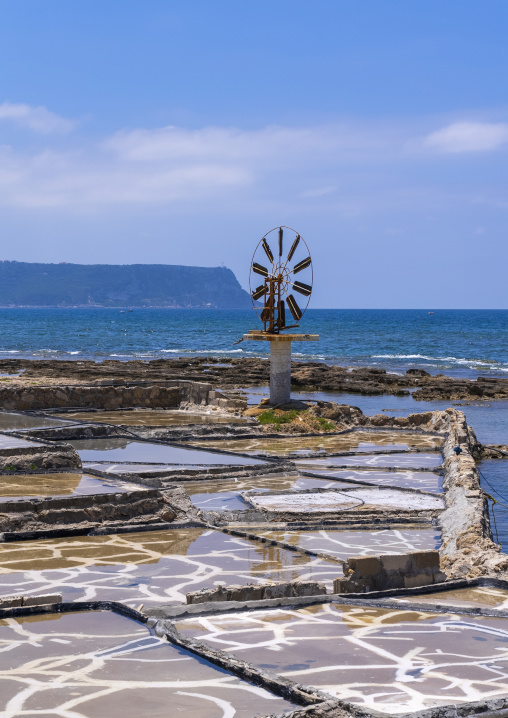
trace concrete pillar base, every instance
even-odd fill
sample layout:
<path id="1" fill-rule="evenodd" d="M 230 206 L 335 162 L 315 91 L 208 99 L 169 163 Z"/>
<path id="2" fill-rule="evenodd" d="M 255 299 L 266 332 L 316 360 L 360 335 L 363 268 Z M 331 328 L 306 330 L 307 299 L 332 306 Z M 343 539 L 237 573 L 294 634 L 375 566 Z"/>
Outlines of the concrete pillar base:
<path id="1" fill-rule="evenodd" d="M 270 341 L 270 402 L 271 406 L 290 403 L 291 398 L 290 394 L 291 382 L 291 341 Z"/>

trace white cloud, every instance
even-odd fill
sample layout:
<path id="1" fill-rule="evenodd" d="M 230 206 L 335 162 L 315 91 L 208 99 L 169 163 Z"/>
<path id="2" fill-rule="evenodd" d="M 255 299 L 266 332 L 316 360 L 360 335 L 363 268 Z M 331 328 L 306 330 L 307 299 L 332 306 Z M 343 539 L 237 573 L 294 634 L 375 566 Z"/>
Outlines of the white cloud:
<path id="1" fill-rule="evenodd" d="M 496 149 L 508 141 L 508 124 L 500 123 L 457 122 L 432 133 L 427 136 L 424 141 L 425 146 L 444 153 L 462 153 L 486 151 Z"/>
<path id="2" fill-rule="evenodd" d="M 96 141 L 73 135 L 71 151 L 62 151 L 60 140 L 53 144 L 50 132 L 65 131 L 73 124 L 46 109 L 5 103 L 0 108 L 0 119 L 22 122 L 47 136 L 37 140 L 38 149 L 26 148 L 0 147 L 0 206 L 19 208 L 57 208 L 71 211 L 88 212 L 142 206 L 177 212 L 223 211 L 256 209 L 271 213 L 312 210 L 317 202 L 342 216 L 361 216 L 364 211 L 401 211 L 403 207 L 460 204 L 461 191 L 443 193 L 436 185 L 435 166 L 428 167 L 428 151 L 422 154 L 421 124 L 362 124 L 355 122 L 303 127 L 272 126 L 251 130 L 223 127 L 192 129 L 171 126 L 152 129 L 123 130 Z M 479 132 L 459 130 L 464 127 L 497 128 L 496 142 L 508 134 L 508 125 L 457 123 L 427 136 L 425 145 L 441 151 L 431 156 L 441 169 L 450 163 L 441 153 L 465 151 L 465 139 L 474 136 L 478 150 Z M 427 174 L 415 172 L 423 158 Z"/>
<path id="3" fill-rule="evenodd" d="M 0 107 L 0 120 L 8 120 L 21 127 L 25 127 L 41 134 L 58 133 L 66 133 L 73 129 L 75 123 L 52 112 L 43 106 L 36 107 L 25 104 L 16 104 L 8 102 L 4 102 Z"/>

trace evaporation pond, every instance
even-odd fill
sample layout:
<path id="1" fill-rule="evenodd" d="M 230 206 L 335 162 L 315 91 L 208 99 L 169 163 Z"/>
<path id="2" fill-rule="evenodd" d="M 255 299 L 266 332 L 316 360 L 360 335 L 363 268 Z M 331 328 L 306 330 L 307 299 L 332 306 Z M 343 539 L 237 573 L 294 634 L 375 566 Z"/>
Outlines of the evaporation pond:
<path id="1" fill-rule="evenodd" d="M 365 710 L 375 710 L 387 714 L 406 713 L 471 701 L 491 700 L 508 694 L 508 619 L 488 618 L 392 609 L 388 610 L 336 604 L 326 604 L 288 610 L 274 609 L 194 617 L 176 622 L 183 636 L 190 637 L 301 684 L 316 687 L 344 701 L 358 704 Z"/>
<path id="2" fill-rule="evenodd" d="M 255 508 L 272 512 L 293 513 L 325 513 L 350 509 L 358 511 L 387 510 L 400 512 L 409 511 L 441 510 L 445 508 L 443 500 L 440 496 L 373 487 L 342 490 L 330 490 L 319 492 L 276 494 L 250 494 L 247 499 Z"/>
<path id="3" fill-rule="evenodd" d="M 41 447 L 46 448 L 48 447 L 46 445 L 38 442 L 32 441 L 27 440 L 4 434 L 0 434 L 0 451 L 5 450 L 12 450 L 32 448 L 41 449 Z"/>
<path id="4" fill-rule="evenodd" d="M 413 603 L 448 604 L 459 607 L 464 606 L 472 607 L 493 608 L 502 611 L 508 611 L 508 590 L 493 587 L 483 586 L 470 586 L 470 587 L 424 594 L 418 594 L 411 597 L 392 599 L 402 603 L 410 601 Z"/>
<path id="5" fill-rule="evenodd" d="M 76 421 L 104 423 L 129 426 L 166 426 L 209 423 L 238 423 L 248 421 L 242 417 L 224 416 L 212 414 L 195 414 L 188 412 L 164 410 L 141 410 L 117 411 L 76 412 L 61 414 L 60 416 Z"/>
<path id="6" fill-rule="evenodd" d="M 61 419 L 44 416 L 37 416 L 19 413 L 12 413 L 0 411 L 0 429 L 1 431 L 43 428 L 62 426 L 69 423 Z"/>
<path id="7" fill-rule="evenodd" d="M 434 529 L 403 529 L 341 530 L 335 530 L 331 529 L 310 531 L 298 530 L 291 531 L 277 530 L 260 531 L 256 530 L 250 531 L 261 537 L 320 553 L 331 555 L 343 560 L 356 556 L 387 554 L 398 554 L 416 551 L 439 549 L 440 543 L 440 533 Z"/>
<path id="8" fill-rule="evenodd" d="M 222 718 L 226 715 L 238 718 L 250 718 L 258 714 L 278 714 L 297 708 L 293 704 L 245 681 L 182 649 L 173 645 L 138 622 L 111 612 L 66 613 L 5 619 L 0 621 L 0 644 L 5 648 L 0 654 L 0 711 L 1 715 L 52 716 L 71 716 L 87 718 L 138 718 L 143 715 L 152 718 L 184 715 L 190 718 Z"/>
<path id="9" fill-rule="evenodd" d="M 143 488 L 138 485 L 126 483 L 79 473 L 55 473 L 51 474 L 0 475 L 0 502 L 10 501 L 14 498 L 24 497 L 89 495 L 109 493 L 121 493 L 134 490 L 139 491 Z"/>
<path id="10" fill-rule="evenodd" d="M 350 487 L 350 484 L 346 484 L 336 481 L 324 479 L 318 479 L 295 476 L 272 476 L 268 477 L 261 477 L 230 479 L 218 479 L 203 481 L 193 481 L 185 482 L 182 486 L 189 495 L 194 505 L 200 509 L 208 511 L 243 510 L 251 507 L 240 497 L 240 492 L 273 491 L 296 491 L 304 489 Z"/>
<path id="11" fill-rule="evenodd" d="M 295 552 L 260 541 L 231 536 L 221 532 L 204 528 L 186 529 L 176 529 L 104 536 L 75 537 L 7 543 L 0 543 L 0 595 L 36 595 L 62 593 L 64 601 L 101 600 L 120 601 L 132 606 L 185 602 L 185 593 L 219 585 L 262 584 L 273 581 L 306 580 L 324 581 L 331 589 L 333 579 L 342 574 L 341 566 L 331 561 Z"/>
<path id="12" fill-rule="evenodd" d="M 337 435 L 323 435 L 308 437 L 293 437 L 269 438 L 259 437 L 248 439 L 231 439 L 206 442 L 206 445 L 216 449 L 249 453 L 285 456 L 306 454 L 318 452 L 323 453 L 333 453 L 345 451 L 362 452 L 367 452 L 395 450 L 407 450 L 412 448 L 427 449 L 436 449 L 441 447 L 443 442 L 442 437 L 406 432 L 353 432 Z"/>
<path id="13" fill-rule="evenodd" d="M 341 480 L 345 480 L 353 482 L 362 482 L 379 486 L 394 486 L 415 489 L 437 493 L 442 492 L 443 477 L 439 474 L 428 471 L 390 471 L 362 470 L 355 471 L 335 468 L 325 468 L 321 465 L 308 461 L 296 461 L 297 466 L 303 471 L 308 471 L 321 476 Z"/>
<path id="14" fill-rule="evenodd" d="M 67 442 L 75 448 L 83 461 L 101 461 L 118 463 L 127 462 L 190 465 L 251 465 L 260 464 L 259 460 L 231 455 L 198 450 L 198 449 L 135 441 L 118 438 L 73 440 Z"/>
<path id="15" fill-rule="evenodd" d="M 309 471 L 314 470 L 310 467 L 321 468 L 337 468 L 351 466 L 351 467 L 384 468 L 426 468 L 430 469 L 439 467 L 442 462 L 442 456 L 438 453 L 425 453 L 399 453 L 377 454 L 331 456 L 326 458 L 317 458 L 305 461 L 303 460 L 299 462 L 300 469 L 304 468 Z"/>

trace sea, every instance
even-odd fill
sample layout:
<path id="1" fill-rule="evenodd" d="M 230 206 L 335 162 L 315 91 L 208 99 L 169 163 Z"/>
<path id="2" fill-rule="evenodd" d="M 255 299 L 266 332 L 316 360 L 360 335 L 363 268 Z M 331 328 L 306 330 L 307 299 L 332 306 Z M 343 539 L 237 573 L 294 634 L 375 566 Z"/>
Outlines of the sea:
<path id="1" fill-rule="evenodd" d="M 186 356 L 239 357 L 268 356 L 269 348 L 265 342 L 240 342 L 244 333 L 262 326 L 253 310 L 193 309 L 44 308 L 1 308 L 0 313 L 0 358 L 13 358 L 102 361 L 106 359 L 128 360 Z M 298 360 L 332 363 L 350 367 L 371 366 L 402 374 L 411 368 L 421 368 L 433 374 L 470 378 L 479 376 L 508 377 L 508 310 L 355 310 L 309 309 L 300 323 L 300 332 L 319 334 L 319 341 L 293 344 L 293 357 Z M 483 443 L 508 444 L 508 401 L 468 402 L 416 401 L 410 396 L 366 396 L 325 392 L 302 392 L 301 397 L 331 400 L 356 405 L 367 414 L 385 413 L 394 416 L 404 416 L 413 412 L 447 408 L 451 404 L 463 411 Z M 484 461 L 480 466 L 486 491 L 496 496 L 503 505 L 497 507 L 498 526 L 504 546 L 508 547 L 508 460 Z M 248 392 L 250 400 L 257 402 L 268 393 L 268 387 L 251 387 Z"/>

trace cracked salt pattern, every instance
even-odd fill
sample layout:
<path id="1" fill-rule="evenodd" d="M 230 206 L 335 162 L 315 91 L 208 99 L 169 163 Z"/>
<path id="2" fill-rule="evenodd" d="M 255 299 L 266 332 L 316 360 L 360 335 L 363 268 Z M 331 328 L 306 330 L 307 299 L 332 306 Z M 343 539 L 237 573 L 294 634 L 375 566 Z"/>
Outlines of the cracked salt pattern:
<path id="1" fill-rule="evenodd" d="M 232 439 L 208 441 L 202 445 L 224 450 L 248 453 L 288 456 L 292 454 L 316 452 L 324 452 L 331 453 L 345 451 L 353 451 L 366 452 L 396 450 L 406 450 L 410 448 L 441 448 L 443 441 L 441 437 L 407 432 L 353 432 L 337 435 L 329 435 L 270 438 L 259 437 L 248 439 Z"/>
<path id="2" fill-rule="evenodd" d="M 321 468 L 321 465 L 315 466 L 315 462 L 303 461 L 299 462 L 295 462 L 298 468 L 303 471 L 308 471 L 321 476 L 337 479 L 347 479 L 353 481 L 367 482 L 375 485 L 384 486 L 399 486 L 405 488 L 410 488 L 437 493 L 442 493 L 443 477 L 437 473 L 422 471 L 387 471 L 363 470 L 355 471 L 331 468 Z"/>
<path id="3" fill-rule="evenodd" d="M 326 512 L 335 510 L 339 511 L 347 507 L 353 507 L 358 510 L 389 509 L 402 511 L 425 510 L 441 510 L 445 508 L 442 497 L 380 488 L 364 488 L 360 489 L 349 489 L 345 492 L 330 490 L 318 493 L 291 494 L 281 495 L 267 495 L 251 494 L 248 499 L 255 507 L 271 511 L 298 512 Z"/>
<path id="4" fill-rule="evenodd" d="M 62 593 L 64 601 L 87 600 L 110 600 L 123 602 L 131 606 L 185 602 L 185 593 L 220 584 L 262 584 L 273 581 L 306 580 L 319 580 L 331 587 L 334 578 L 342 574 L 341 565 L 323 559 L 293 552 L 279 547 L 206 529 L 173 529 L 169 530 L 106 536 L 76 537 L 0 544 L 0 595 L 36 595 Z"/>
<path id="5" fill-rule="evenodd" d="M 331 488 L 350 487 L 350 484 L 322 479 L 317 479 L 294 476 L 275 476 L 271 477 L 262 477 L 204 481 L 185 482 L 182 486 L 189 495 L 194 505 L 204 511 L 218 511 L 244 509 L 251 508 L 240 496 L 240 492 L 275 491 L 285 490 L 294 491 L 315 488 Z"/>
<path id="6" fill-rule="evenodd" d="M 0 502 L 10 501 L 14 498 L 48 496 L 65 496 L 88 495 L 110 493 L 122 493 L 133 490 L 140 491 L 143 487 L 125 482 L 114 481 L 84 474 L 62 473 L 54 473 L 56 474 L 0 475 Z"/>
<path id="7" fill-rule="evenodd" d="M 508 620 L 497 618 L 462 617 L 455 614 L 438 615 L 414 611 L 372 609 L 327 604 L 292 610 L 255 611 L 224 615 L 211 615 L 179 621 L 178 628 L 182 633 L 297 682 L 317 687 L 341 699 L 389 714 L 423 710 L 430 707 L 495 698 L 508 693 Z"/>
<path id="8" fill-rule="evenodd" d="M 439 549 L 440 543 L 440 533 L 434 529 L 407 529 L 344 530 L 335 530 L 331 529 L 314 531 L 284 530 L 250 531 L 258 536 L 288 544 L 319 553 L 331 555 L 343 560 L 355 556 L 363 556 L 385 554 L 397 554 L 415 551 Z"/>
<path id="9" fill-rule="evenodd" d="M 379 454 L 348 456 L 333 456 L 298 462 L 299 467 L 302 471 L 304 467 L 338 467 L 347 466 L 370 467 L 419 468 L 436 468 L 440 466 L 442 462 L 442 458 L 441 454 L 409 453 L 404 454 Z M 308 468 L 309 471 L 314 469 Z"/>
<path id="10" fill-rule="evenodd" d="M 153 634 L 150 630 L 134 621 L 111 613 L 81 613 L 0 620 L 0 715 L 7 717 L 30 716 L 69 718 L 138 718 L 142 716 L 158 718 L 182 714 L 194 718 L 251 718 L 260 712 L 265 715 L 293 710 L 297 707 L 285 700 L 236 677 Z"/>
<path id="11" fill-rule="evenodd" d="M 68 443 L 74 447 L 84 462 L 97 462 L 102 461 L 114 463 L 126 463 L 135 462 L 152 464 L 207 465 L 253 465 L 262 463 L 262 461 L 254 459 L 225 454 L 209 452 L 205 450 L 160 444 L 132 441 L 127 439 L 110 438 L 104 439 L 69 440 Z"/>

